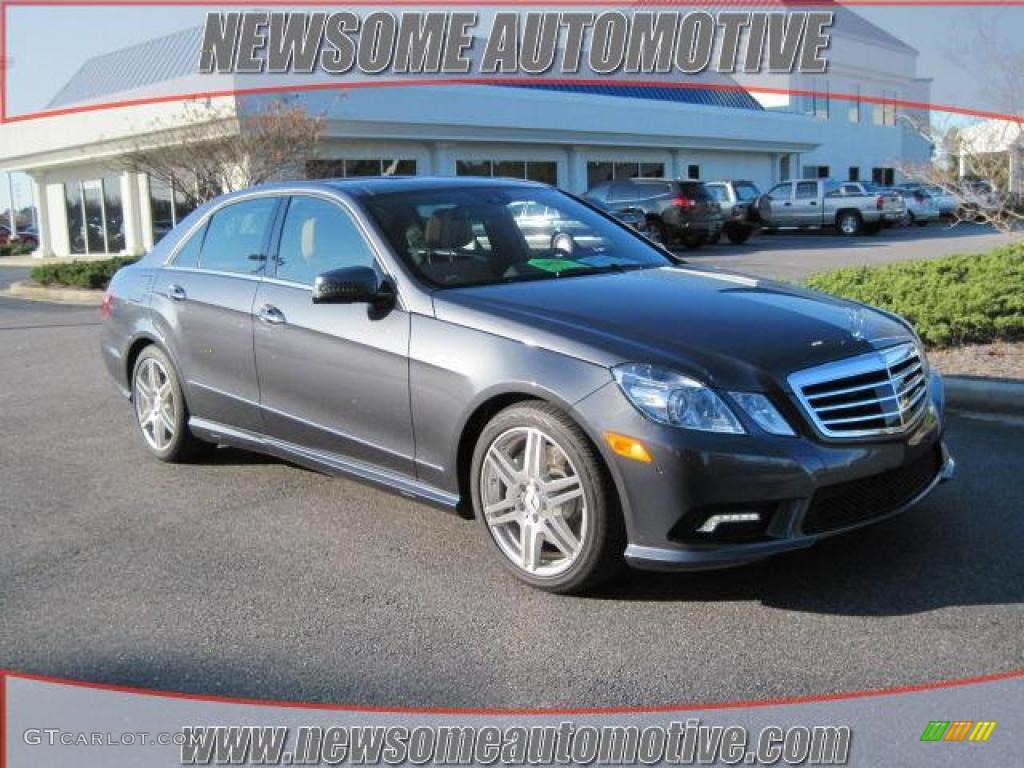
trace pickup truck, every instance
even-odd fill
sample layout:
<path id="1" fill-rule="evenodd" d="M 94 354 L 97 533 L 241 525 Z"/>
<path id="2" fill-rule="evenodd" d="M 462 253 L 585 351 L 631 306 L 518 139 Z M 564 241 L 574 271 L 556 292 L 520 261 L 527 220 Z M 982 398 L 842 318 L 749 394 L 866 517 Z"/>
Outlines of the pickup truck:
<path id="1" fill-rule="evenodd" d="M 816 229 L 834 226 L 841 235 L 852 236 L 865 232 L 875 235 L 882 227 L 899 224 L 905 214 L 904 204 L 900 195 L 871 192 L 858 182 L 838 182 L 830 180 L 797 180 L 779 183 L 758 200 L 757 211 L 766 229 Z"/>

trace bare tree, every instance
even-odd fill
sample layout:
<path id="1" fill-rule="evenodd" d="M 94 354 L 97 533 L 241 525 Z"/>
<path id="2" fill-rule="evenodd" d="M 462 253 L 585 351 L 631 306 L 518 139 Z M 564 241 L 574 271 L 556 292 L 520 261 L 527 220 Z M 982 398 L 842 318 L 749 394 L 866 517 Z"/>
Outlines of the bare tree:
<path id="1" fill-rule="evenodd" d="M 957 200 L 955 222 L 967 220 L 986 223 L 1003 232 L 1017 232 L 1024 223 L 1024 211 L 1021 207 L 1022 154 L 1024 150 L 1024 80 L 1019 76 L 1024 67 L 1024 54 L 1001 37 L 1005 27 L 993 19 L 975 19 L 973 33 L 960 34 L 947 52 L 950 59 L 977 79 L 978 90 L 994 108 L 1011 119 L 989 121 L 967 126 L 946 117 L 933 116 L 928 120 L 919 114 L 902 114 L 899 119 L 933 146 L 932 162 L 920 164 L 901 164 L 900 171 L 909 180 L 937 187 Z"/>
<path id="2" fill-rule="evenodd" d="M 239 115 L 232 106 L 205 101 L 187 102 L 180 115 L 152 123 L 149 130 L 140 134 L 121 156 L 119 163 L 124 170 L 145 174 L 174 188 L 191 208 L 218 194 L 242 189 L 272 180 L 304 176 L 305 162 L 314 157 L 323 132 L 323 119 L 283 100 L 272 102 L 261 111 Z"/>

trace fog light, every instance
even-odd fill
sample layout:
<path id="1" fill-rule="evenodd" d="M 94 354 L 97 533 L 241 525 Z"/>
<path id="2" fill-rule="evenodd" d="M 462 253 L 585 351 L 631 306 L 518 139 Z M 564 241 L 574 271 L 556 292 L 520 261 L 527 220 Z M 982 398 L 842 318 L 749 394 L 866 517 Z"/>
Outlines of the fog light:
<path id="1" fill-rule="evenodd" d="M 632 438 L 609 432 L 605 434 L 606 441 L 615 454 L 644 463 L 650 463 L 652 459 L 645 446 L 639 441 Z"/>
<path id="2" fill-rule="evenodd" d="M 720 525 L 736 524 L 743 523 L 760 522 L 761 518 L 760 513 L 736 513 L 734 514 L 719 514 L 709 517 L 697 530 L 699 533 L 713 534 Z"/>

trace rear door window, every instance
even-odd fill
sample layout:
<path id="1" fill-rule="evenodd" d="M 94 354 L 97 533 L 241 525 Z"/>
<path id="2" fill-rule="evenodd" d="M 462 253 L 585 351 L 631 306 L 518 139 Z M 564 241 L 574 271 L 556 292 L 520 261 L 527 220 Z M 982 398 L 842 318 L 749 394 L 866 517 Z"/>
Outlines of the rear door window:
<path id="1" fill-rule="evenodd" d="M 202 246 L 200 258 L 200 267 L 206 270 L 246 274 L 261 274 L 264 267 L 268 233 L 279 198 L 269 196 L 233 203 L 223 208 L 211 217 Z"/>
<path id="2" fill-rule="evenodd" d="M 196 231 L 191 234 L 188 239 L 178 250 L 173 263 L 176 267 L 193 268 L 198 267 L 200 254 L 208 224 L 208 222 L 204 222 L 204 224 Z"/>
<path id="3" fill-rule="evenodd" d="M 818 194 L 818 184 L 815 182 L 801 182 L 797 184 L 795 197 L 800 200 L 813 199 L 817 198 Z"/>
<path id="4" fill-rule="evenodd" d="M 679 185 L 683 196 L 693 200 L 708 201 L 714 200 L 704 184 L 699 182 L 684 182 Z"/>

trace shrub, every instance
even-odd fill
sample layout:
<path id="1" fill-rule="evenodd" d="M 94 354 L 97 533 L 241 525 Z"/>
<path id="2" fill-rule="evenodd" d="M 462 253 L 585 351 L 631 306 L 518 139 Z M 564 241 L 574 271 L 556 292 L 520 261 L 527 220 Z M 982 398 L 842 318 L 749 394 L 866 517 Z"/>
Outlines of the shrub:
<path id="1" fill-rule="evenodd" d="M 812 276 L 807 282 L 810 288 L 889 310 L 904 317 L 912 323 L 925 343 L 934 347 L 1024 339 L 1024 243 L 1010 245 L 982 255 L 960 255 L 930 260 L 914 261 L 875 267 L 846 268 Z"/>
<path id="2" fill-rule="evenodd" d="M 136 257 L 117 257 L 100 261 L 84 261 L 76 260 L 65 263 L 49 264 L 33 268 L 30 276 L 32 280 L 42 285 L 68 286 L 89 289 L 105 289 L 116 271 L 122 267 L 137 261 Z"/>
<path id="3" fill-rule="evenodd" d="M 4 256 L 28 254 L 35 250 L 36 246 L 30 243 L 22 241 L 13 241 L 0 246 L 0 256 Z"/>

